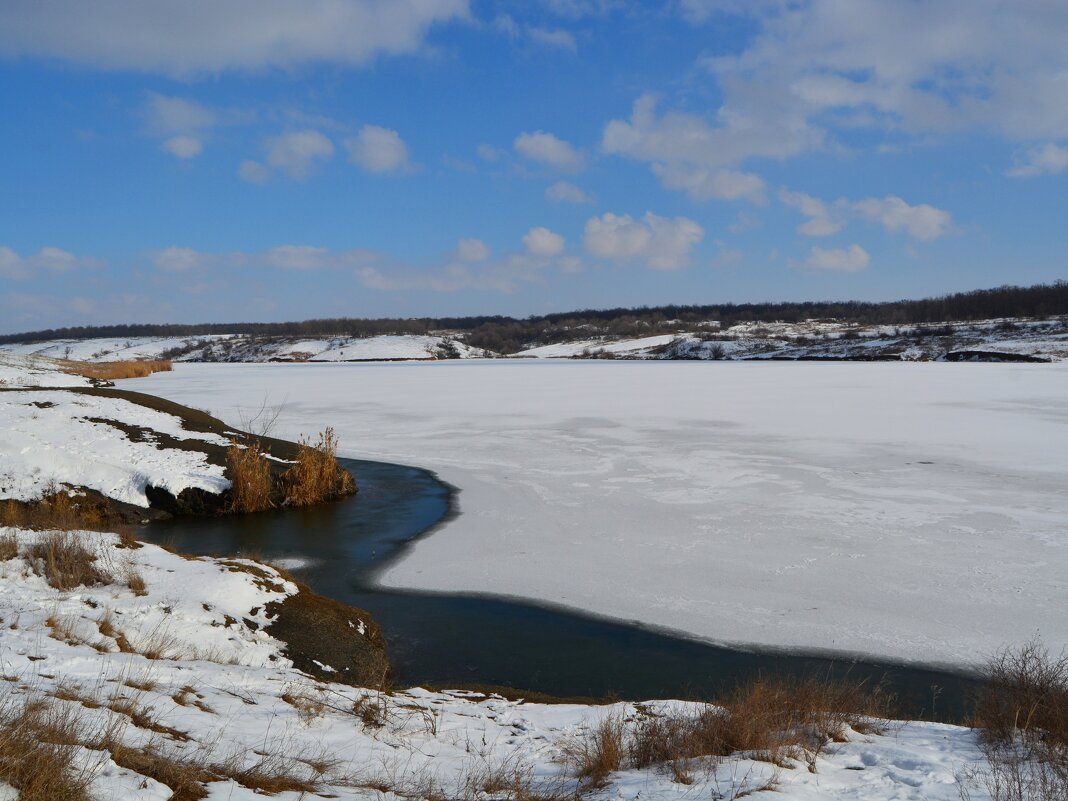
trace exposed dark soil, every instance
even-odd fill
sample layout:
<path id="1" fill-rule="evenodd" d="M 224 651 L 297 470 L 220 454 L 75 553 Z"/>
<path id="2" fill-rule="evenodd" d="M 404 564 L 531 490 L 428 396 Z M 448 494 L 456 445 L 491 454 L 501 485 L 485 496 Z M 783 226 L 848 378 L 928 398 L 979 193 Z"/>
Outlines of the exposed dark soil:
<path id="1" fill-rule="evenodd" d="M 267 606 L 265 612 L 275 618 L 268 628 L 270 634 L 286 643 L 285 654 L 297 668 L 320 679 L 365 687 L 384 687 L 389 681 L 391 670 L 385 654 L 383 637 L 378 626 L 366 611 L 317 594 L 300 582 L 296 582 L 300 592 Z"/>

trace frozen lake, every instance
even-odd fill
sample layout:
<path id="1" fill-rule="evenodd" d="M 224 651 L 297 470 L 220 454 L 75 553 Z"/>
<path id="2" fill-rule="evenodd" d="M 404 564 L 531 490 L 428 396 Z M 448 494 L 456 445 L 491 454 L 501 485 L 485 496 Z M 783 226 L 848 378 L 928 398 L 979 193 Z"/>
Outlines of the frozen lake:
<path id="1" fill-rule="evenodd" d="M 726 644 L 824 650 L 930 663 L 975 664 L 1002 646 L 1039 634 L 1057 651 L 1068 641 L 1068 365 L 473 361 L 428 363 L 263 365 L 175 365 L 175 371 L 121 384 L 206 410 L 236 425 L 266 402 L 282 407 L 273 435 L 289 438 L 334 426 L 345 455 L 426 466 L 460 489 L 460 516 L 418 545 L 380 578 L 386 586 L 516 596 L 660 626 Z"/>

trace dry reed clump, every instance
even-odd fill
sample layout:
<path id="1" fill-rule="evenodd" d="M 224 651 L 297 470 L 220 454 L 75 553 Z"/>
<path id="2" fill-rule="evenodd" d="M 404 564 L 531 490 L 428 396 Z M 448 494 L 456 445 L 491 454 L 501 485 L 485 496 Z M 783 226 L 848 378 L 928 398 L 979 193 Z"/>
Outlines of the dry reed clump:
<path id="1" fill-rule="evenodd" d="M 113 522 L 105 504 L 83 495 L 73 495 L 67 490 L 51 482 L 45 489 L 40 499 L 34 501 L 0 500 L 0 526 L 7 526 L 40 530 L 105 530 Z"/>
<path id="2" fill-rule="evenodd" d="M 110 381 L 131 378 L 141 378 L 146 377 L 156 372 L 165 372 L 173 370 L 171 360 L 130 360 L 106 362 L 84 362 L 64 360 L 59 361 L 60 367 L 66 372 L 92 379 Z"/>
<path id="3" fill-rule="evenodd" d="M 242 513 L 254 512 L 272 508 L 273 504 L 271 499 L 272 481 L 270 466 L 257 440 L 246 446 L 234 444 L 227 449 L 228 471 L 232 486 L 229 508 L 231 512 Z"/>
<path id="4" fill-rule="evenodd" d="M 667 765 L 678 782 L 689 783 L 687 763 L 701 757 L 723 757 L 740 752 L 782 766 L 788 758 L 804 759 L 814 773 L 817 757 L 829 742 L 844 740 L 848 728 L 871 732 L 876 728 L 872 718 L 886 714 L 887 698 L 876 688 L 870 688 L 864 682 L 836 681 L 820 679 L 761 679 L 742 685 L 717 705 L 706 704 L 661 714 L 639 706 L 637 719 L 628 723 L 620 716 L 608 716 L 589 730 L 583 738 L 563 746 L 564 755 L 575 776 L 594 786 L 602 786 L 610 773 L 621 769 Z"/>
<path id="5" fill-rule="evenodd" d="M 338 465 L 337 458 L 337 439 L 333 429 L 328 427 L 322 432 L 314 444 L 303 438 L 300 442 L 296 464 L 282 475 L 286 496 L 286 505 L 307 506 L 349 494 L 355 490 L 355 483 L 350 473 Z"/>
<path id="6" fill-rule="evenodd" d="M 87 550 L 74 533 L 67 531 L 54 531 L 46 534 L 29 548 L 29 552 L 35 573 L 44 577 L 49 585 L 56 589 L 67 590 L 82 586 L 93 586 L 111 583 L 111 577 L 96 566 L 96 555 Z"/>
<path id="7" fill-rule="evenodd" d="M 79 707 L 57 705 L 46 700 L 16 701 L 9 696 L 0 705 L 0 779 L 15 788 L 21 801 L 90 801 L 89 788 L 97 766 L 85 763 L 77 764 L 76 757 L 86 734 Z"/>

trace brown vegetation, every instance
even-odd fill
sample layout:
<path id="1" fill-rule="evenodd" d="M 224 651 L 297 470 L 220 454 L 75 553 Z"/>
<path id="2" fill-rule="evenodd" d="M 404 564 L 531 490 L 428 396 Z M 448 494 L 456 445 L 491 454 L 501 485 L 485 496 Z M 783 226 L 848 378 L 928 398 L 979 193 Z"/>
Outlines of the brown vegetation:
<path id="1" fill-rule="evenodd" d="M 96 567 L 96 555 L 87 550 L 74 533 L 66 531 L 48 532 L 29 548 L 34 571 L 45 578 L 49 585 L 60 590 L 68 590 L 80 586 L 93 586 L 111 583 L 111 577 Z"/>
<path id="2" fill-rule="evenodd" d="M 59 361 L 60 367 L 66 372 L 97 380 L 110 381 L 131 378 L 141 378 L 146 377 L 156 372 L 165 372 L 173 370 L 171 361 L 167 359 L 159 360 L 130 360 L 106 362 L 84 362 L 64 360 Z"/>
<path id="3" fill-rule="evenodd" d="M 986 765 L 969 776 L 973 784 L 981 784 L 992 801 L 1062 801 L 1068 797 L 1068 656 L 1053 657 L 1039 641 L 1034 640 L 1018 648 L 1004 650 L 992 660 L 988 668 L 987 682 L 976 703 L 976 725 L 982 728 L 982 743 Z M 967 801 L 970 795 L 966 785 L 962 785 L 961 797 Z"/>
<path id="4" fill-rule="evenodd" d="M 18 790 L 20 801 L 89 801 L 88 789 L 93 776 L 93 766 L 76 766 L 75 759 L 79 744 L 84 740 L 85 732 L 76 707 L 63 707 L 47 701 L 14 702 L 10 696 L 0 706 L 0 779 Z"/>
<path id="5" fill-rule="evenodd" d="M 254 441 L 246 446 L 234 444 L 227 449 L 227 460 L 229 475 L 232 485 L 229 511 L 237 513 L 248 513 L 272 508 L 273 504 L 271 498 L 273 482 L 270 466 L 261 449 L 259 443 Z"/>
<path id="6" fill-rule="evenodd" d="M 308 506 L 342 497 L 355 491 L 355 482 L 351 474 L 339 465 L 337 459 L 337 439 L 332 428 L 327 428 L 314 443 L 301 438 L 295 462 L 291 467 L 280 473 L 272 473 L 271 464 L 258 440 L 252 438 L 245 444 L 234 443 L 227 451 L 228 474 L 232 483 L 229 511 L 236 513 L 256 512 L 280 506 Z"/>
<path id="7" fill-rule="evenodd" d="M 337 460 L 337 439 L 333 429 L 328 426 L 314 443 L 302 438 L 299 444 L 296 464 L 285 472 L 282 476 L 286 494 L 285 505 L 308 506 L 352 493 L 355 489 L 355 483 L 350 473 L 339 466 Z"/>
<path id="8" fill-rule="evenodd" d="M 585 737 L 564 746 L 565 756 L 575 775 L 593 786 L 603 785 L 609 774 L 624 767 L 641 768 L 662 764 L 670 767 L 677 781 L 688 783 L 687 763 L 702 757 L 722 757 L 741 752 L 781 766 L 788 758 L 803 759 L 814 772 L 817 757 L 829 742 L 844 740 L 847 729 L 872 730 L 871 718 L 886 714 L 886 699 L 878 689 L 869 687 L 863 682 L 835 681 L 828 679 L 761 679 L 742 685 L 717 705 L 706 704 L 671 713 L 662 713 L 638 706 L 639 716 L 630 722 L 618 716 L 608 716 L 588 731 Z"/>
<path id="9" fill-rule="evenodd" d="M 0 525 L 41 530 L 88 530 L 101 531 L 115 526 L 116 521 L 105 503 L 84 494 L 73 494 L 65 488 L 51 483 L 45 490 L 41 498 L 35 501 L 20 501 L 12 499 L 0 499 Z"/>

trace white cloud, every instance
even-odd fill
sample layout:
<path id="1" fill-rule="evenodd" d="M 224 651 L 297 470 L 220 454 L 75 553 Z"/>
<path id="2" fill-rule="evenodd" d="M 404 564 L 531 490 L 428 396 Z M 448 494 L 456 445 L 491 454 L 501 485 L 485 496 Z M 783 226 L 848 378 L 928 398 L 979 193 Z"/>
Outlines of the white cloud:
<path id="1" fill-rule="evenodd" d="M 195 137 L 187 136 L 174 136 L 164 141 L 161 148 L 178 158 L 188 160 L 196 157 L 203 151 L 203 144 L 201 140 Z"/>
<path id="2" fill-rule="evenodd" d="M 243 160 L 238 169 L 238 176 L 247 182 L 261 184 L 266 183 L 269 177 L 269 170 L 262 163 L 252 160 Z"/>
<path id="3" fill-rule="evenodd" d="M 1068 168 L 1068 147 L 1062 147 L 1052 143 L 1048 143 L 1042 146 L 1033 148 L 1026 153 L 1020 165 L 1007 171 L 1007 175 L 1014 177 L 1028 177 L 1046 174 L 1059 174 Z"/>
<path id="4" fill-rule="evenodd" d="M 328 161 L 334 154 L 334 145 L 327 137 L 317 131 L 309 130 L 291 132 L 267 139 L 264 144 L 267 163 L 280 171 L 293 180 L 304 180 L 310 175 L 317 163 Z"/>
<path id="5" fill-rule="evenodd" d="M 944 235 L 950 230 L 951 215 L 945 211 L 926 204 L 911 206 L 900 197 L 888 196 L 882 199 L 870 198 L 852 204 L 852 208 L 861 216 L 878 223 L 888 230 L 894 232 L 904 229 L 911 237 L 924 241 L 931 241 Z"/>
<path id="6" fill-rule="evenodd" d="M 157 269 L 170 272 L 181 272 L 191 270 L 205 265 L 208 255 L 187 247 L 173 246 L 150 253 L 150 258 L 153 264 Z"/>
<path id="7" fill-rule="evenodd" d="M 1068 135 L 1068 107 L 1062 102 L 1068 82 L 1068 14 L 1062 4 L 1045 0 L 943 0 L 937 3 L 887 3 L 880 0 L 809 0 L 799 3 L 757 3 L 750 6 L 762 29 L 749 47 L 739 55 L 709 59 L 707 64 L 726 91 L 725 109 L 729 112 L 752 109 L 761 117 L 778 110 L 821 125 L 856 124 L 917 134 L 983 128 L 1013 139 L 1061 138 Z"/>
<path id="8" fill-rule="evenodd" d="M 220 123 L 218 115 L 212 110 L 196 101 L 149 92 L 143 111 L 148 133 L 163 139 L 161 146 L 163 150 L 180 159 L 187 160 L 197 157 L 203 151 L 203 142 L 207 132 Z"/>
<path id="9" fill-rule="evenodd" d="M 805 262 L 805 266 L 818 270 L 844 272 L 856 272 L 864 270 L 870 264 L 870 254 L 858 245 L 854 244 L 847 248 L 834 248 L 826 249 L 816 246 L 812 247 L 808 257 Z"/>
<path id="10" fill-rule="evenodd" d="M 744 199 L 759 206 L 765 204 L 765 182 L 757 175 L 736 170 L 696 167 L 677 162 L 666 164 L 654 163 L 651 169 L 660 179 L 665 188 L 685 191 L 694 200 L 703 201 L 711 199 L 728 200 Z"/>
<path id="11" fill-rule="evenodd" d="M 671 165 L 692 165 L 708 168 L 718 168 L 734 165 L 753 156 L 777 158 L 792 156 L 818 144 L 823 136 L 795 115 L 758 116 L 737 112 L 719 114 L 715 125 L 695 114 L 669 112 L 657 115 L 657 98 L 647 93 L 634 102 L 630 120 L 612 120 L 605 127 L 602 138 L 602 147 L 606 153 L 628 157 L 636 160 Z"/>
<path id="12" fill-rule="evenodd" d="M 409 159 L 409 154 L 407 146 L 397 131 L 374 125 L 363 125 L 356 138 L 346 140 L 345 144 L 349 154 L 349 160 L 369 172 L 378 173 L 403 172 L 410 171 L 413 167 Z"/>
<path id="13" fill-rule="evenodd" d="M 151 3 L 134 0 L 49 0 L 6 0 L 0 6 L 0 55 L 57 58 L 106 69 L 129 69 L 179 74 L 258 69 L 324 62 L 359 66 L 383 55 L 412 53 L 421 49 L 430 26 L 469 17 L 469 0 L 248 0 L 157 0 Z"/>
<path id="14" fill-rule="evenodd" d="M 523 244 L 529 254 L 535 256 L 551 258 L 562 254 L 565 248 L 565 238 L 545 227 L 532 227 L 522 239 Z"/>
<path id="15" fill-rule="evenodd" d="M 6 246 L 0 246 L 0 277 L 12 279 L 21 279 L 26 277 L 26 271 L 21 257 L 13 250 Z"/>
<path id="16" fill-rule="evenodd" d="M 586 17 L 604 16 L 615 10 L 622 8 L 626 5 L 626 0 L 546 0 L 545 4 L 550 11 L 560 16 L 572 19 L 580 19 Z"/>
<path id="17" fill-rule="evenodd" d="M 477 150 L 478 156 L 485 161 L 493 163 L 499 160 L 502 155 L 502 151 L 491 145 L 483 143 L 478 145 Z"/>
<path id="18" fill-rule="evenodd" d="M 491 254 L 489 246 L 483 241 L 477 238 L 464 238 L 459 240 L 455 253 L 455 257 L 459 260 L 465 262 L 479 262 L 488 259 Z"/>
<path id="19" fill-rule="evenodd" d="M 621 216 L 609 213 L 588 220 L 585 227 L 585 247 L 590 254 L 596 257 L 617 261 L 640 260 L 653 270 L 674 270 L 683 268 L 688 264 L 692 249 L 703 239 L 704 231 L 696 222 L 684 217 L 671 219 L 660 217 L 649 212 L 639 221 L 628 215 Z"/>
<path id="20" fill-rule="evenodd" d="M 269 249 L 264 255 L 268 264 L 284 269 L 301 270 L 301 271 L 319 269 L 326 266 L 330 253 L 328 249 L 322 247 L 289 245 L 282 245 Z"/>
<path id="21" fill-rule="evenodd" d="M 576 185 L 566 181 L 560 181 L 546 188 L 545 192 L 545 196 L 548 200 L 559 203 L 587 204 L 594 201 L 586 192 Z"/>
<path id="22" fill-rule="evenodd" d="M 19 280 L 27 278 L 36 272 L 43 270 L 56 273 L 67 273 L 79 268 L 98 266 L 102 263 L 98 260 L 86 257 L 79 257 L 68 251 L 52 246 L 44 246 L 31 256 L 23 257 L 8 246 L 0 246 L 0 276 Z"/>
<path id="23" fill-rule="evenodd" d="M 584 158 L 582 154 L 567 142 L 550 133 L 542 131 L 523 133 L 516 137 L 513 144 L 516 152 L 528 159 L 546 164 L 557 169 L 568 171 L 575 171 L 581 169 L 584 163 Z"/>
<path id="24" fill-rule="evenodd" d="M 213 128 L 218 122 L 217 114 L 207 107 L 193 100 L 149 92 L 145 103 L 144 114 L 149 131 L 155 135 L 163 137 L 178 134 L 194 134 Z"/>
<path id="25" fill-rule="evenodd" d="M 1063 3 L 1039 0 L 941 0 L 937 2 L 890 2 L 871 0 L 676 0 L 674 7 L 695 24 L 723 14 L 749 16 L 756 32 L 739 52 L 701 59 L 722 100 L 714 106 L 695 111 L 658 111 L 651 95 L 639 98 L 629 119 L 614 119 L 603 129 L 602 150 L 657 166 L 675 179 L 670 185 L 688 191 L 700 181 L 680 179 L 696 169 L 738 168 L 751 158 L 787 159 L 812 150 L 837 146 L 836 138 L 862 129 L 890 135 L 903 144 L 947 133 L 984 132 L 1027 143 L 1068 140 L 1068 47 L 1068 10 Z M 1023 177 L 1063 168 L 1063 154 L 1046 145 L 1009 174 Z"/>
<path id="26" fill-rule="evenodd" d="M 804 235 L 814 237 L 830 236 L 841 230 L 847 222 L 841 215 L 839 209 L 832 210 L 826 203 L 805 193 L 791 191 L 784 188 L 779 191 L 779 199 L 785 204 L 798 210 L 808 220 L 797 227 L 797 231 Z"/>
<path id="27" fill-rule="evenodd" d="M 551 29 L 536 27 L 528 28 L 528 34 L 532 42 L 543 46 L 562 49 L 575 53 L 577 52 L 577 44 L 574 35 L 565 29 Z"/>
<path id="28" fill-rule="evenodd" d="M 842 198 L 830 204 L 805 193 L 792 191 L 784 188 L 779 191 L 779 198 L 785 205 L 795 208 L 808 219 L 797 227 L 797 231 L 805 236 L 818 237 L 828 236 L 839 232 L 846 226 L 849 216 L 858 217 L 877 223 L 890 232 L 903 231 L 913 238 L 923 241 L 931 241 L 949 233 L 952 221 L 950 213 L 927 204 L 911 205 L 899 197 L 869 198 L 854 202 Z"/>

